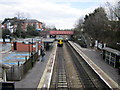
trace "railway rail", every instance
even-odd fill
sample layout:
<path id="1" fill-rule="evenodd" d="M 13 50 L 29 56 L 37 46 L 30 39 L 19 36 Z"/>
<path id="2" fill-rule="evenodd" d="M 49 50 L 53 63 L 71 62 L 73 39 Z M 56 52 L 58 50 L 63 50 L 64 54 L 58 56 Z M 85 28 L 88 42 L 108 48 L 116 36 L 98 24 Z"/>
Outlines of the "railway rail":
<path id="1" fill-rule="evenodd" d="M 51 88 L 54 89 L 52 88 L 57 89 L 66 89 L 66 90 L 70 88 L 69 85 L 68 74 L 66 68 L 65 60 L 64 59 L 63 48 L 62 47 L 58 47 L 56 58 L 55 66 L 56 70 L 55 68 L 53 78 L 55 79 L 52 79 L 51 87 L 49 88 Z"/>
<path id="2" fill-rule="evenodd" d="M 93 68 L 90 68 L 90 67 L 82 58 L 71 46 L 71 45 L 67 43 L 68 47 L 68 53 L 69 51 L 73 59 L 73 61 L 77 71 L 78 71 L 79 77 L 80 80 L 83 86 L 83 88 L 88 89 L 93 89 L 98 90 L 96 89 L 104 90 L 102 89 L 108 90 L 112 90 L 102 81 L 104 80 L 100 80 L 102 79 L 91 69 Z"/>
<path id="3" fill-rule="evenodd" d="M 111 90 L 101 79 L 90 67 L 82 58 L 72 47 L 69 43 L 64 43 L 65 46 L 65 44 L 67 45 L 66 49 L 67 47 L 66 51 L 67 49 L 68 55 L 69 53 L 72 59 L 72 62 L 75 68 L 79 78 L 79 80 L 82 86 L 82 90 L 84 88 L 86 90 L 86 89 L 99 90 Z M 54 69 L 51 82 L 50 87 L 50 88 L 54 89 L 52 88 L 57 89 L 70 89 L 68 90 L 72 89 L 71 86 L 70 80 L 71 78 L 69 77 L 67 69 L 65 59 L 67 58 L 64 58 L 63 47 L 58 47 L 56 58 Z"/>

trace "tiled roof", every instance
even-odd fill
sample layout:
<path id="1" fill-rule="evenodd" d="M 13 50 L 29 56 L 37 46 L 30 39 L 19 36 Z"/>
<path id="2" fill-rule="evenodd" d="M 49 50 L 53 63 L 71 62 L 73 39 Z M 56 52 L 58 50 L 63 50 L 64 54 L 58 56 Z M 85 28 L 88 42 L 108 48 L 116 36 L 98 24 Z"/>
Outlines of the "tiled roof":
<path id="1" fill-rule="evenodd" d="M 27 19 L 23 22 L 28 23 L 34 23 L 38 22 L 39 23 L 43 23 L 35 19 Z"/>

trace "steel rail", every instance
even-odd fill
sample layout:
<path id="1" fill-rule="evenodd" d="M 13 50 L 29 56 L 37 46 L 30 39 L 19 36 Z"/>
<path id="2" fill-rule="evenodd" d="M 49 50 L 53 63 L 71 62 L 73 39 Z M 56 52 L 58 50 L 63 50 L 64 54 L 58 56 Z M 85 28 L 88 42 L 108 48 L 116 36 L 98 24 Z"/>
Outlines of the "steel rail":
<path id="1" fill-rule="evenodd" d="M 96 74 L 89 66 L 82 58 L 74 49 L 71 45 L 67 43 L 68 47 L 68 50 L 72 57 L 74 65 L 75 65 L 77 72 L 78 70 L 79 78 L 82 84 L 85 89 L 100 89 L 103 90 L 101 89 L 109 90 L 111 89 L 107 87 L 109 86 L 105 86 L 107 85 L 105 84 L 104 83 Z"/>

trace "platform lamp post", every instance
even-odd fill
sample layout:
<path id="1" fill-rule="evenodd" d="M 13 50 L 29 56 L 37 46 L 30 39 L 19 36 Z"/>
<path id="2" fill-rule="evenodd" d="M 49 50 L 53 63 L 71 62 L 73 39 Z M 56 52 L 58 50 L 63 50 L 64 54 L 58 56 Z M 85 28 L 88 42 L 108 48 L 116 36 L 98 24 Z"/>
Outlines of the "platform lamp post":
<path id="1" fill-rule="evenodd" d="M 32 40 L 32 51 L 31 56 L 32 54 L 32 68 L 34 64 L 34 62 L 33 51 L 33 37 Z"/>
<path id="2" fill-rule="evenodd" d="M 32 51 L 31 55 L 33 55 L 33 37 L 32 40 Z"/>
<path id="3" fill-rule="evenodd" d="M 31 42 L 30 41 L 28 46 L 29 48 L 29 59 L 31 55 L 30 54 L 30 46 Z"/>
<path id="4" fill-rule="evenodd" d="M 120 58 L 119 60 L 119 63 L 118 72 L 120 76 Z M 120 43 L 117 43 L 115 44 L 120 45 Z"/>
<path id="5" fill-rule="evenodd" d="M 42 36 L 41 39 L 41 45 L 40 54 L 41 54 L 43 46 L 42 45 Z"/>
<path id="6" fill-rule="evenodd" d="M 40 41 L 38 41 L 38 55 L 40 55 Z"/>

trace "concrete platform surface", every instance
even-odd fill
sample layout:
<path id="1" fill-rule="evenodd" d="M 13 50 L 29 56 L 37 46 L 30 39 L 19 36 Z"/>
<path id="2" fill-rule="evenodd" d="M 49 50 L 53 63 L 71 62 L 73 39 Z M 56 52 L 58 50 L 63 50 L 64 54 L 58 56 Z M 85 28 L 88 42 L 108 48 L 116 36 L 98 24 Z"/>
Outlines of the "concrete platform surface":
<path id="1" fill-rule="evenodd" d="M 100 55 L 100 52 L 92 49 L 82 48 L 77 44 L 72 42 L 69 43 L 73 46 L 74 46 L 74 47 L 81 56 L 82 54 L 82 57 L 93 69 L 101 78 L 102 79 L 107 83 L 105 84 L 107 84 L 112 88 L 118 88 L 119 86 L 119 82 L 118 81 L 120 80 L 119 77 L 117 70 L 118 69 L 116 69 L 108 64 L 108 63 L 105 62 Z"/>
<path id="2" fill-rule="evenodd" d="M 37 61 L 34 67 L 29 71 L 28 70 L 28 74 L 20 81 L 16 81 L 15 83 L 15 87 L 16 89 L 21 88 L 26 90 L 28 88 L 33 90 L 36 89 L 41 78 L 47 63 L 52 50 L 52 48 L 50 51 L 46 51 L 46 53 L 44 61 L 41 62 L 39 57 L 39 59 L 38 63 Z"/>

